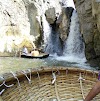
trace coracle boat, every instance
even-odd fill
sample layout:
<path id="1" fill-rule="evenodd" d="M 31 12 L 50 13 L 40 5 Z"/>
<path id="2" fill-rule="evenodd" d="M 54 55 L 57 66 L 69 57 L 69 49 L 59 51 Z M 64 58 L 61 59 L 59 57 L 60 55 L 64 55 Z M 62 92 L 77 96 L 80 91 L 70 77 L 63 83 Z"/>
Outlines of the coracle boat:
<path id="1" fill-rule="evenodd" d="M 42 68 L 35 69 L 31 69 L 24 71 L 17 72 L 15 73 L 11 73 L 7 74 L 7 73 L 3 75 L 3 79 L 0 82 L 0 91 L 1 96 L 0 97 L 0 101 L 83 101 L 83 100 L 93 86 L 97 80 L 98 74 L 98 72 L 94 71 L 81 69 L 77 68 L 59 67 L 40 67 Z M 95 100 L 96 101 L 100 101 L 100 94 L 94 98 Z"/>
<path id="2" fill-rule="evenodd" d="M 38 56 L 25 55 L 23 55 L 22 53 L 21 58 L 27 58 L 32 59 L 36 58 L 37 60 L 37 58 L 40 59 L 46 58 L 50 55 L 48 54 L 41 54 Z"/>

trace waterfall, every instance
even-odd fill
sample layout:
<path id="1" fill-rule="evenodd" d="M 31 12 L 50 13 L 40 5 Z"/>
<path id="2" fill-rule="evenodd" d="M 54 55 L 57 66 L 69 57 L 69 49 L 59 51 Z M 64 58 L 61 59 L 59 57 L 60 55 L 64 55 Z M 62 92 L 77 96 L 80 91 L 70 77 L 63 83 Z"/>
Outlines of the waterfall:
<path id="1" fill-rule="evenodd" d="M 65 8 L 66 7 L 73 7 L 75 10 L 75 6 L 73 0 L 62 0 L 62 2 Z"/>
<path id="2" fill-rule="evenodd" d="M 84 50 L 85 49 L 82 37 L 80 32 L 79 21 L 78 16 L 76 10 L 74 10 L 72 15 L 71 20 L 70 29 L 68 37 L 65 43 L 65 46 L 63 52 L 63 57 L 61 57 L 59 59 L 63 58 L 61 59 L 66 60 L 73 62 L 86 62 L 86 60 Z"/>
<path id="3" fill-rule="evenodd" d="M 47 53 L 52 54 L 56 54 L 60 55 L 62 50 L 60 41 L 59 36 L 59 34 L 54 30 L 57 29 L 52 27 L 54 26 L 55 27 L 56 26 L 54 22 L 54 25 L 50 26 L 46 19 L 45 15 L 42 16 L 43 25 L 43 29 L 44 33 L 43 32 L 44 38 L 44 51 Z"/>
<path id="4" fill-rule="evenodd" d="M 43 25 L 42 23 L 43 27 L 43 31 L 44 43 L 44 51 L 47 52 L 46 49 L 47 45 L 48 46 L 50 38 L 49 38 L 51 33 L 51 29 L 49 24 L 46 19 L 45 15 L 43 13 L 42 20 Z"/>

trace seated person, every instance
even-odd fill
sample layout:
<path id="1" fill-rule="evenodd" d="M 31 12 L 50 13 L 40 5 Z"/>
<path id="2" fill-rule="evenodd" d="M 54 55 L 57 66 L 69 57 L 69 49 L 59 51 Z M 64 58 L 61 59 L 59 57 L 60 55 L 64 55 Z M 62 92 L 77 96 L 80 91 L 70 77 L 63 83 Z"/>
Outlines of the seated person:
<path id="1" fill-rule="evenodd" d="M 39 55 L 39 51 L 36 49 L 35 49 L 31 51 L 31 55 L 34 56 L 38 56 Z"/>
<path id="2" fill-rule="evenodd" d="M 28 49 L 24 46 L 22 50 L 22 54 L 25 55 L 29 54 L 28 53 Z"/>

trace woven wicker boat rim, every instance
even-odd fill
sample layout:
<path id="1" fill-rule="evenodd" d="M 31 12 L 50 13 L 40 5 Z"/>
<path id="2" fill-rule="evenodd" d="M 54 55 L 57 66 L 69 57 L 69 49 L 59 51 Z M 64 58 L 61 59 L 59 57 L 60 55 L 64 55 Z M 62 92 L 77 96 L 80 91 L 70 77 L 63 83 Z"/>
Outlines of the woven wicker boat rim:
<path id="1" fill-rule="evenodd" d="M 2 101 L 54 101 L 55 98 L 55 101 L 78 101 L 83 100 L 86 96 L 88 92 L 89 92 L 93 85 L 97 80 L 98 75 L 98 71 L 88 70 L 79 68 L 71 67 L 65 67 L 51 66 L 49 67 L 45 67 L 35 68 L 29 69 L 25 71 L 19 71 L 14 74 L 12 73 L 6 73 L 3 75 L 4 81 L 1 81 L 1 91 L 0 93 Z M 97 100 L 95 101 L 100 101 L 100 95 L 99 95 L 95 98 Z"/>
<path id="2" fill-rule="evenodd" d="M 59 71 L 63 71 L 67 70 L 72 72 L 76 72 L 74 71 L 79 72 L 85 72 L 83 73 L 87 72 L 88 74 L 92 74 L 90 73 L 98 75 L 98 71 L 84 69 L 80 68 L 72 67 L 60 67 L 54 66 L 50 67 L 52 66 L 48 67 L 50 66 L 46 67 L 32 68 L 30 69 L 31 73 L 32 74 L 36 74 L 37 72 L 40 73 L 50 72 L 54 71 L 52 72 Z M 0 79 L 0 84 L 5 80 L 7 82 L 14 80 L 16 78 L 11 74 L 13 73 L 5 73 L 2 75 L 3 79 L 1 81 Z M 25 76 L 21 71 L 17 71 L 15 72 L 16 76 L 16 77 L 21 78 L 24 76 Z M 28 68 L 26 71 L 25 69 L 26 74 L 28 75 L 30 73 Z"/>

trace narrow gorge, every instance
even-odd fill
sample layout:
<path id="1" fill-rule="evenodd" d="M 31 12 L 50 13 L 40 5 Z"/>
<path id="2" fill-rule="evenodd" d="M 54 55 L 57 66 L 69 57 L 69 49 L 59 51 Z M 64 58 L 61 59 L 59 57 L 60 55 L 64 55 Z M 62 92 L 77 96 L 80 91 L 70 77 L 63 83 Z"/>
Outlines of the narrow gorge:
<path id="1" fill-rule="evenodd" d="M 0 56 L 18 56 L 20 51 L 22 50 L 23 46 L 27 47 L 29 51 L 36 47 L 37 48 L 42 51 L 48 53 L 52 55 L 57 54 L 58 58 L 62 56 L 68 57 L 68 55 L 76 57 L 85 61 L 83 62 L 89 62 L 91 66 L 100 66 L 100 1 L 98 0 L 87 0 L 89 1 L 83 0 L 53 0 L 4 0 L 0 0 L 0 47 L 1 45 L 0 52 Z M 72 22 L 72 19 L 74 19 L 74 22 Z M 75 20 L 76 22 L 78 24 L 75 24 Z"/>

